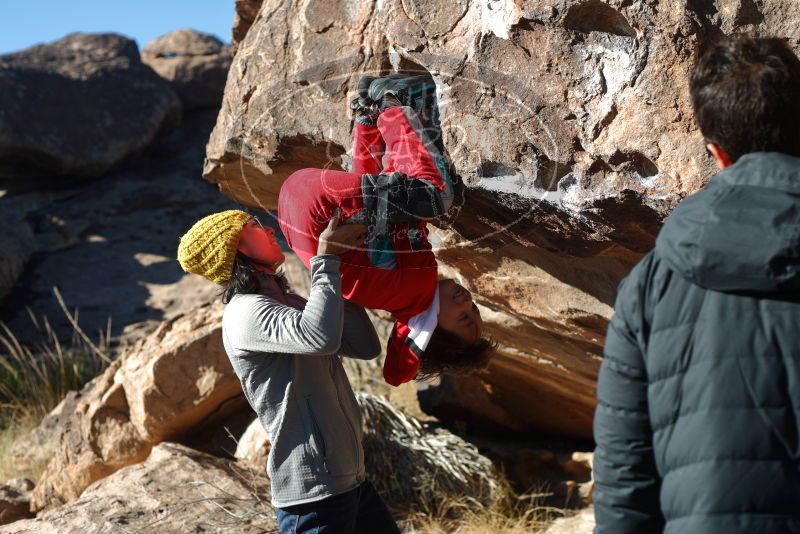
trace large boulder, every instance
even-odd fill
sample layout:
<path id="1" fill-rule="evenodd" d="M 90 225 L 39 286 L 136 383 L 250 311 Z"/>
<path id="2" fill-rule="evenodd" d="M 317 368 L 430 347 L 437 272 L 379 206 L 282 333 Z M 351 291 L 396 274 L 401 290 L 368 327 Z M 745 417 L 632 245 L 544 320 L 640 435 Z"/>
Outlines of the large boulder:
<path id="1" fill-rule="evenodd" d="M 162 323 L 156 331 L 110 365 L 82 395 L 70 417 L 65 423 L 58 449 L 35 488 L 31 506 L 34 510 L 76 499 L 92 483 L 124 467 L 145 460 L 155 444 L 177 438 L 190 431 L 196 431 L 204 425 L 212 425 L 246 405 L 239 382 L 232 369 L 221 340 L 221 317 L 224 306 L 220 303 L 201 307 Z"/>
<path id="2" fill-rule="evenodd" d="M 232 58 L 231 49 L 215 36 L 189 29 L 180 29 L 157 38 L 142 48 L 142 61 L 151 67 L 161 76 L 168 80 L 181 99 L 185 110 L 220 107 L 227 74 Z"/>
<path id="3" fill-rule="evenodd" d="M 89 486 L 80 498 L 72 503 L 43 512 L 35 519 L 22 520 L 0 528 L 0 532 L 17 533 L 39 533 L 164 532 L 175 533 L 224 532 L 251 533 L 278 532 L 274 511 L 269 503 L 270 485 L 263 471 L 248 469 L 231 461 L 208 455 L 178 444 L 166 442 L 154 447 L 144 462 L 127 467 Z"/>
<path id="4" fill-rule="evenodd" d="M 142 63 L 136 42 L 120 35 L 74 33 L 51 43 L 39 45 L 17 52 L 0 56 L 0 176 L 11 181 L 42 171 L 67 175 L 98 176 L 126 157 L 147 147 L 161 129 L 178 123 L 181 113 L 180 101 L 167 82 Z"/>
<path id="5" fill-rule="evenodd" d="M 688 94 L 688 76 L 694 48 L 704 36 L 737 31 L 800 37 L 799 13 L 782 0 L 717 0 L 711 9 L 702 2 L 655 2 L 648 0 L 445 1 L 327 2 L 320 0 L 298 3 L 285 0 L 242 0 L 237 2 L 236 52 L 217 123 L 208 145 L 204 176 L 232 198 L 251 207 L 275 209 L 280 185 L 291 172 L 305 166 L 347 168 L 352 126 L 348 104 L 359 76 L 397 70 L 431 75 L 439 88 L 444 146 L 468 186 L 463 205 L 441 236 L 437 253 L 444 272 L 468 285 L 482 310 L 488 333 L 500 343 L 500 352 L 486 374 L 476 379 L 453 378 L 443 385 L 444 393 L 426 403 L 427 410 L 502 429 L 590 437 L 595 399 L 595 381 L 618 283 L 652 245 L 663 218 L 683 196 L 699 190 L 714 169 L 693 120 Z"/>

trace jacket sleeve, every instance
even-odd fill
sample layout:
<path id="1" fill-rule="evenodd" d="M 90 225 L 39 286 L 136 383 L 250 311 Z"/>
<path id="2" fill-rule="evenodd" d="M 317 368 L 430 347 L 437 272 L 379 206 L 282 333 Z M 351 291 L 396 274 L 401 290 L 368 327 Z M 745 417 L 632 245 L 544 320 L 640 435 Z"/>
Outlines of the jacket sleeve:
<path id="1" fill-rule="evenodd" d="M 354 358 L 367 360 L 376 358 L 381 352 L 381 344 L 376 331 L 364 308 L 349 301 L 344 300 L 344 323 L 342 333 L 342 339 L 340 351 L 342 355 Z"/>
<path id="2" fill-rule="evenodd" d="M 597 396 L 598 403 L 594 420 L 594 435 L 597 444 L 594 457 L 595 490 L 593 494 L 596 522 L 595 534 L 618 534 L 657 533 L 662 531 L 664 522 L 659 503 L 660 478 L 657 472 L 652 443 L 652 432 L 648 412 L 648 380 L 641 348 L 643 319 L 641 292 L 635 287 L 635 272 L 621 284 L 615 306 L 615 313 L 609 326 L 598 382 Z"/>
<path id="3" fill-rule="evenodd" d="M 311 257 L 311 287 L 308 301 L 302 311 L 261 295 L 232 302 L 227 306 L 237 306 L 229 313 L 227 308 L 223 321 L 227 336 L 233 348 L 253 352 L 318 355 L 334 354 L 338 351 L 341 343 L 343 320 L 343 302 L 340 285 L 339 258 L 333 255 Z"/>

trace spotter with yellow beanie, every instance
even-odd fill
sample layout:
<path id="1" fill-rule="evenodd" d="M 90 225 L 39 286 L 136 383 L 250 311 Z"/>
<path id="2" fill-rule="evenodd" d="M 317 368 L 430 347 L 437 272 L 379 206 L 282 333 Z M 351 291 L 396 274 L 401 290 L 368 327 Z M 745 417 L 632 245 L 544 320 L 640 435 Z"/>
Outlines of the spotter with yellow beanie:
<path id="1" fill-rule="evenodd" d="M 211 214 L 194 224 L 180 239 L 177 259 L 185 272 L 197 274 L 221 286 L 221 298 L 226 305 L 222 321 L 222 342 L 246 397 L 267 433 L 271 444 L 267 468 L 272 485 L 272 500 L 282 532 L 355 532 L 400 533 L 396 523 L 365 474 L 361 427 L 361 414 L 339 355 L 370 360 L 381 353 L 381 343 L 364 309 L 342 298 L 339 255 L 364 245 L 366 226 L 357 224 L 339 226 L 340 215 L 336 212 L 319 236 L 316 254 L 310 261 L 311 285 L 308 301 L 291 292 L 278 268 L 286 260 L 272 228 L 262 226 L 256 217 L 238 209 Z"/>

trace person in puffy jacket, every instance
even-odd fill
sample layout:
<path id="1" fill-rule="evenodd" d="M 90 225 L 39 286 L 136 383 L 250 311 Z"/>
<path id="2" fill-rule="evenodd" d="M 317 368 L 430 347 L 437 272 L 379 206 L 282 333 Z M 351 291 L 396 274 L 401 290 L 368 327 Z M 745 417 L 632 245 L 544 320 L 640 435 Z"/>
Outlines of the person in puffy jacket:
<path id="1" fill-rule="evenodd" d="M 689 83 L 693 108 L 708 149 L 722 169 L 703 190 L 685 199 L 668 218 L 652 250 L 620 285 L 614 315 L 608 331 L 599 379 L 594 429 L 597 446 L 594 460 L 596 533 L 771 534 L 800 532 L 800 235 L 800 61 L 782 40 L 736 37 L 705 44 L 699 51 Z"/>

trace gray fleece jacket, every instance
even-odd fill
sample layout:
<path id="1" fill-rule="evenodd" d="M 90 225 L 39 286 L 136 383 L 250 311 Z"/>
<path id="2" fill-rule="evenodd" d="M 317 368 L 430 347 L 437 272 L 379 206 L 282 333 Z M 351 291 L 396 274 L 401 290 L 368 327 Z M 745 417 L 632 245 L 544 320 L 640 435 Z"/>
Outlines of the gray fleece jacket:
<path id="1" fill-rule="evenodd" d="M 308 302 L 296 295 L 284 294 L 273 279 L 259 294 L 242 294 L 234 296 L 224 310 L 222 325 L 223 343 L 246 397 L 267 432 L 271 443 L 267 471 L 272 483 L 272 504 L 278 508 L 315 501 L 356 488 L 365 479 L 360 410 L 337 352 L 356 358 L 369 359 L 376 357 L 381 349 L 379 339 L 363 308 L 343 300 L 340 287 L 339 258 L 330 254 L 311 258 L 311 287 Z"/>

